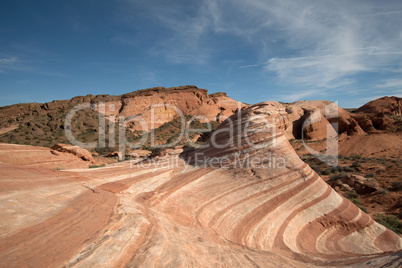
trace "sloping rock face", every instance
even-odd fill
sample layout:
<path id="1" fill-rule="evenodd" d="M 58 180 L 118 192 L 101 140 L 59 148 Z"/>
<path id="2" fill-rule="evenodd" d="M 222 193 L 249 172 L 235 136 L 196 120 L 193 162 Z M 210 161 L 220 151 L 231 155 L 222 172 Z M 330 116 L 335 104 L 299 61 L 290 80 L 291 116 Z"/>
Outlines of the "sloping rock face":
<path id="1" fill-rule="evenodd" d="M 71 153 L 55 151 L 48 148 L 32 146 L 8 144 L 0 143 L 0 162 L 5 163 L 27 166 L 32 167 L 43 167 L 53 169 L 62 169 L 83 168 L 87 168 L 91 162 L 84 160 L 76 155 Z"/>
<path id="2" fill-rule="evenodd" d="M 365 132 L 370 133 L 375 133 L 377 132 L 370 117 L 364 114 L 355 114 L 351 113 L 350 115 L 354 118 Z"/>
<path id="3" fill-rule="evenodd" d="M 292 123 L 292 125 L 285 133 L 288 139 L 299 139 L 303 137 L 308 140 L 321 140 L 325 138 L 331 137 L 344 133 L 348 135 L 362 135 L 366 134 L 359 124 L 349 113 L 332 102 L 319 100 L 315 101 L 299 101 L 294 103 L 286 104 L 286 111 L 289 115 L 289 118 Z"/>
<path id="4" fill-rule="evenodd" d="M 361 254 L 377 254 L 384 251 L 401 250 L 402 241 L 398 236 L 376 223 L 367 215 L 346 199 L 340 196 L 303 162 L 299 158 L 288 142 L 284 134 L 287 128 L 288 122 L 285 107 L 276 102 L 266 102 L 251 107 L 231 117 L 220 126 L 205 148 L 201 148 L 188 155 L 190 162 L 200 166 L 214 167 L 225 166 L 232 175 L 235 180 L 246 177 L 250 179 L 250 185 L 244 184 L 236 190 L 225 192 L 210 201 L 200 214 L 205 216 L 200 223 L 221 234 L 230 241 L 260 250 L 272 251 L 285 256 L 323 265 L 346 264 L 348 258 Z M 231 127 L 235 130 L 235 145 L 227 144 Z M 246 192 L 255 187 L 259 190 Z M 243 196 L 239 201 L 234 196 Z"/>
<path id="5" fill-rule="evenodd" d="M 50 267 L 167 267 L 315 267 L 330 266 L 363 267 L 398 266 L 400 262 L 401 238 L 373 220 L 353 204 L 336 193 L 307 165 L 298 158 L 284 134 L 290 124 L 285 107 L 275 102 L 266 102 L 247 108 L 225 120 L 211 136 L 205 147 L 175 155 L 149 159 L 136 164 L 127 162 L 99 169 L 67 171 L 32 170 L 26 167 L 0 163 L 0 187 L 4 197 L 0 199 L 1 236 L 0 245 L 0 266 L 13 267 L 33 266 Z M 10 180 L 10 174 L 18 179 Z"/>
<path id="6" fill-rule="evenodd" d="M 374 133 L 378 130 L 392 131 L 394 132 L 400 130 L 402 127 L 400 118 L 396 122 L 396 117 L 400 116 L 402 115 L 401 106 L 402 102 L 402 98 L 394 97 L 384 97 L 372 101 L 364 105 L 355 111 L 351 116 L 357 120 L 362 127 L 364 129 L 369 132 L 374 132 Z"/>
<path id="7" fill-rule="evenodd" d="M 396 97 L 395 96 L 389 97 L 386 96 L 369 102 L 358 109 L 357 108 L 356 113 L 377 114 L 399 115 L 402 115 L 401 108 L 402 102 L 402 98 Z"/>

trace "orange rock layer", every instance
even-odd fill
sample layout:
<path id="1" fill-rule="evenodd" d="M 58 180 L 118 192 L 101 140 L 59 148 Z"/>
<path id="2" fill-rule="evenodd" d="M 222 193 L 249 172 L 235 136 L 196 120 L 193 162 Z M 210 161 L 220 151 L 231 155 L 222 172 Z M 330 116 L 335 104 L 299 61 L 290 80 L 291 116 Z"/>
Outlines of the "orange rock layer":
<path id="1" fill-rule="evenodd" d="M 285 137 L 289 122 L 284 106 L 275 102 L 267 102 L 250 107 L 232 116 L 220 125 L 205 146 L 194 151 L 185 151 L 180 155 L 149 159 L 135 164 L 127 162 L 97 169 L 64 171 L 42 170 L 0 163 L 1 219 L 0 266 L 11 267 L 33 266 L 48 267 L 62 266 L 69 267 L 299 267 L 331 266 L 376 267 L 382 266 L 396 267 L 400 264 L 401 238 L 376 222 L 350 202 L 337 194 L 307 165 L 300 160 Z"/>

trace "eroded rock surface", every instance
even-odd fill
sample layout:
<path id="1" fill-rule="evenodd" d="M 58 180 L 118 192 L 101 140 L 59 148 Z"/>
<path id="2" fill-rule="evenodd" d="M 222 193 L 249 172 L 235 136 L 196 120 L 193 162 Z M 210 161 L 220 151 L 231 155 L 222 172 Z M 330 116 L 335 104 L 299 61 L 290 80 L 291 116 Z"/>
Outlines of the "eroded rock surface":
<path id="1" fill-rule="evenodd" d="M 55 145 L 51 147 L 51 149 L 60 152 L 69 153 L 74 155 L 83 160 L 88 162 L 93 163 L 95 162 L 93 158 L 91 153 L 87 150 L 79 147 L 77 146 L 68 145 L 64 144 L 55 144 Z"/>
<path id="2" fill-rule="evenodd" d="M 351 136 L 358 135 L 362 135 L 366 134 L 357 121 L 346 111 L 338 106 L 334 103 L 327 101 L 322 101 L 319 100 L 315 101 L 300 101 L 293 103 L 285 104 L 287 112 L 292 123 L 292 127 L 287 131 L 285 132 L 288 139 L 301 139 L 302 137 L 308 140 L 321 140 L 329 137 L 333 137 L 338 134 L 344 133 Z"/>
<path id="3" fill-rule="evenodd" d="M 310 267 L 321 266 L 376 267 L 383 266 L 396 267 L 400 264 L 401 238 L 376 222 L 350 202 L 336 193 L 306 164 L 300 160 L 284 135 L 289 123 L 285 107 L 275 101 L 255 105 L 234 115 L 220 125 L 203 148 L 183 152 L 180 156 L 168 155 L 135 163 L 125 162 L 102 168 L 70 171 L 42 170 L 17 165 L 0 163 L 0 187 L 2 194 L 0 201 L 1 234 L 0 249 L 0 265 L 10 267 L 34 266 L 47 267 L 63 266 L 70 267 L 225 267 Z"/>

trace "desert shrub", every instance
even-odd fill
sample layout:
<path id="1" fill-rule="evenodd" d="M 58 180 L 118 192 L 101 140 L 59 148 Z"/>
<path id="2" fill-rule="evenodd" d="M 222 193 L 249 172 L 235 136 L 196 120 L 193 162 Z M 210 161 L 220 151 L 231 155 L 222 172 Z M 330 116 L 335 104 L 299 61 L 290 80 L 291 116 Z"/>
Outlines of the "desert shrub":
<path id="1" fill-rule="evenodd" d="M 332 181 L 335 181 L 339 179 L 344 178 L 347 174 L 344 172 L 340 172 L 342 173 L 335 174 L 331 174 L 329 178 L 331 182 Z"/>
<path id="2" fill-rule="evenodd" d="M 396 216 L 392 215 L 390 215 L 376 214 L 375 216 L 374 214 L 374 219 L 379 223 L 398 234 L 402 234 L 402 222 Z"/>
<path id="3" fill-rule="evenodd" d="M 319 175 L 321 175 L 322 174 L 321 169 L 319 165 L 315 165 L 311 164 L 310 167 Z"/>
<path id="4" fill-rule="evenodd" d="M 376 173 L 380 174 L 381 173 L 385 172 L 385 169 L 379 169 L 375 171 L 377 172 Z"/>
<path id="5" fill-rule="evenodd" d="M 344 172 L 346 171 L 344 167 L 340 166 L 337 166 L 333 167 L 329 167 L 326 171 L 331 174 L 332 173 L 339 173 Z M 353 169 L 352 171 L 354 171 Z"/>
<path id="6" fill-rule="evenodd" d="M 361 201 L 357 198 L 351 198 L 350 201 L 356 205 L 361 205 Z"/>
<path id="7" fill-rule="evenodd" d="M 341 168 L 344 170 L 342 171 L 347 172 L 354 172 L 355 170 L 353 168 L 346 166 Z"/>
<path id="8" fill-rule="evenodd" d="M 349 198 L 349 200 L 353 203 L 361 210 L 366 213 L 368 213 L 366 208 L 363 206 L 362 205 L 361 200 L 356 197 L 357 198 Z"/>
<path id="9" fill-rule="evenodd" d="M 352 163 L 351 167 L 355 167 L 353 168 L 357 167 L 361 167 L 361 164 L 357 161 L 356 161 Z"/>
<path id="10" fill-rule="evenodd" d="M 352 199 L 356 199 L 358 198 L 358 194 L 353 190 L 351 191 L 349 191 L 344 194 L 345 197 L 350 200 Z"/>
<path id="11" fill-rule="evenodd" d="M 360 209 L 364 212 L 367 213 L 368 213 L 366 208 L 363 206 L 362 205 L 361 201 L 358 197 L 360 196 L 353 190 L 345 193 L 344 196 L 353 203 Z"/>
<path id="12" fill-rule="evenodd" d="M 358 160 L 362 159 L 362 154 L 351 154 L 350 157 L 356 160 Z"/>
<path id="13" fill-rule="evenodd" d="M 334 173 L 338 172 L 337 171 L 336 167 L 330 167 L 326 170 L 331 174 Z"/>
<path id="14" fill-rule="evenodd" d="M 375 178 L 376 177 L 374 173 L 369 173 L 365 175 L 365 178 Z"/>
<path id="15" fill-rule="evenodd" d="M 378 189 L 378 193 L 383 195 L 388 194 L 388 190 L 387 190 L 383 188 L 379 190 Z"/>
<path id="16" fill-rule="evenodd" d="M 368 213 L 367 209 L 363 206 L 361 205 L 356 205 L 357 207 L 363 211 L 363 212 Z"/>
<path id="17" fill-rule="evenodd" d="M 95 168 L 104 167 L 105 165 L 106 164 L 102 164 L 100 165 L 89 165 L 89 168 Z"/>
<path id="18" fill-rule="evenodd" d="M 96 153 L 97 152 L 100 155 L 106 155 L 110 153 L 114 152 L 118 150 L 118 147 L 98 147 L 94 149 Z"/>
<path id="19" fill-rule="evenodd" d="M 397 182 L 393 182 L 392 185 L 392 189 L 395 191 L 402 191 L 402 181 L 395 181 Z"/>
<path id="20" fill-rule="evenodd" d="M 330 175 L 331 173 L 329 169 L 327 169 L 321 172 L 323 173 L 321 174 L 326 175 Z"/>
<path id="21" fill-rule="evenodd" d="M 153 156 L 157 155 L 164 150 L 168 148 L 158 147 L 152 147 L 148 146 L 144 146 L 140 148 L 143 150 L 146 150 L 151 151 L 151 156 Z"/>

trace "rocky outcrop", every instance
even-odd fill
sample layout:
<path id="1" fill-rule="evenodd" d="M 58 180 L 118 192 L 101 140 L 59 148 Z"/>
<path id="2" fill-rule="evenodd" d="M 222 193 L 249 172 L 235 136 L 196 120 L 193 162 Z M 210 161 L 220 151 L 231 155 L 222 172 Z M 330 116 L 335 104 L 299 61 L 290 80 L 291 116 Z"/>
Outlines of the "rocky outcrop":
<path id="1" fill-rule="evenodd" d="M 130 156 L 134 159 L 144 158 L 147 157 L 152 154 L 152 152 L 148 150 L 143 150 L 137 149 L 139 150 L 134 150 L 129 153 Z"/>
<path id="2" fill-rule="evenodd" d="M 361 107 L 355 111 L 356 113 L 375 114 L 397 115 L 402 115 L 401 110 L 402 98 L 396 97 L 394 96 L 390 97 L 386 96 L 369 102 Z"/>
<path id="3" fill-rule="evenodd" d="M 395 121 L 396 117 L 401 115 L 401 108 L 402 98 L 394 97 L 383 97 L 372 101 L 364 105 L 352 113 L 352 117 L 356 119 L 363 128 L 370 132 L 375 132 L 378 130 L 393 131 L 393 132 L 397 131 L 402 127 L 401 120 Z"/>
<path id="4" fill-rule="evenodd" d="M 364 114 L 358 114 L 350 113 L 351 117 L 355 119 L 363 130 L 366 132 L 371 133 L 376 132 L 376 130 L 370 117 Z"/>
<path id="5" fill-rule="evenodd" d="M 94 163 L 94 160 L 91 154 L 88 150 L 81 148 L 77 146 L 68 145 L 64 144 L 55 144 L 55 145 L 51 147 L 51 149 L 57 151 L 65 153 L 69 153 L 72 154 L 81 159 L 89 162 Z"/>
<path id="6" fill-rule="evenodd" d="M 225 93 L 208 94 L 207 90 L 191 86 L 186 86 L 167 88 L 159 87 L 141 90 L 118 96 L 102 95 L 95 96 L 91 95 L 74 97 L 70 100 L 59 100 L 42 104 L 20 104 L 0 108 L 0 131 L 16 125 L 17 129 L 0 136 L 0 141 L 8 143 L 31 144 L 46 146 L 52 146 L 51 142 L 55 140 L 64 143 L 69 143 L 65 134 L 65 124 L 68 112 L 76 112 L 71 114 L 72 124 L 69 128 L 73 130 L 75 136 L 82 136 L 81 142 L 98 140 L 101 130 L 100 126 L 103 121 L 106 128 L 117 128 L 122 120 L 126 128 L 135 136 L 159 127 L 178 118 L 184 118 L 188 120 L 194 115 L 199 122 L 221 122 L 245 105 L 228 97 Z"/>
<path id="7" fill-rule="evenodd" d="M 0 143 L 0 163 L 5 163 L 22 166 L 40 168 L 61 169 L 87 168 L 92 162 L 84 160 L 71 153 L 57 151 L 47 148 L 34 146 L 20 145 Z"/>
<path id="8" fill-rule="evenodd" d="M 68 111 L 77 105 L 84 103 L 90 104 L 95 110 L 108 116 L 121 116 L 125 118 L 136 116 L 140 116 L 148 125 L 150 129 L 158 127 L 163 124 L 170 121 L 181 113 L 185 115 L 192 115 L 203 116 L 210 121 L 222 121 L 235 112 L 239 108 L 245 105 L 230 98 L 224 93 L 217 93 L 209 95 L 207 90 L 198 88 L 195 86 L 190 85 L 170 88 L 158 87 L 135 91 L 130 93 L 118 96 L 104 95 L 95 95 L 79 96 L 75 97 L 70 100 L 57 100 L 42 104 L 19 104 L 0 108 L 0 123 L 9 120 L 13 120 L 22 115 L 30 115 L 47 114 L 52 111 L 58 111 L 63 110 Z"/>
<path id="9" fill-rule="evenodd" d="M 363 195 L 372 193 L 381 189 L 377 181 L 373 180 L 370 180 L 362 176 L 354 174 L 348 174 L 341 179 L 343 183 L 347 184 L 355 190 L 357 194 L 359 194 Z"/>
<path id="10" fill-rule="evenodd" d="M 337 136 L 335 135 L 345 133 L 348 135 L 364 135 L 365 131 L 360 126 L 356 120 L 347 112 L 343 109 L 339 107 L 334 103 L 327 101 L 318 101 L 300 101 L 293 103 L 285 104 L 286 110 L 289 115 L 289 118 L 292 123 L 291 128 L 285 132 L 287 137 L 290 139 L 300 139 L 303 137 L 308 140 L 321 140 L 327 138 Z"/>

